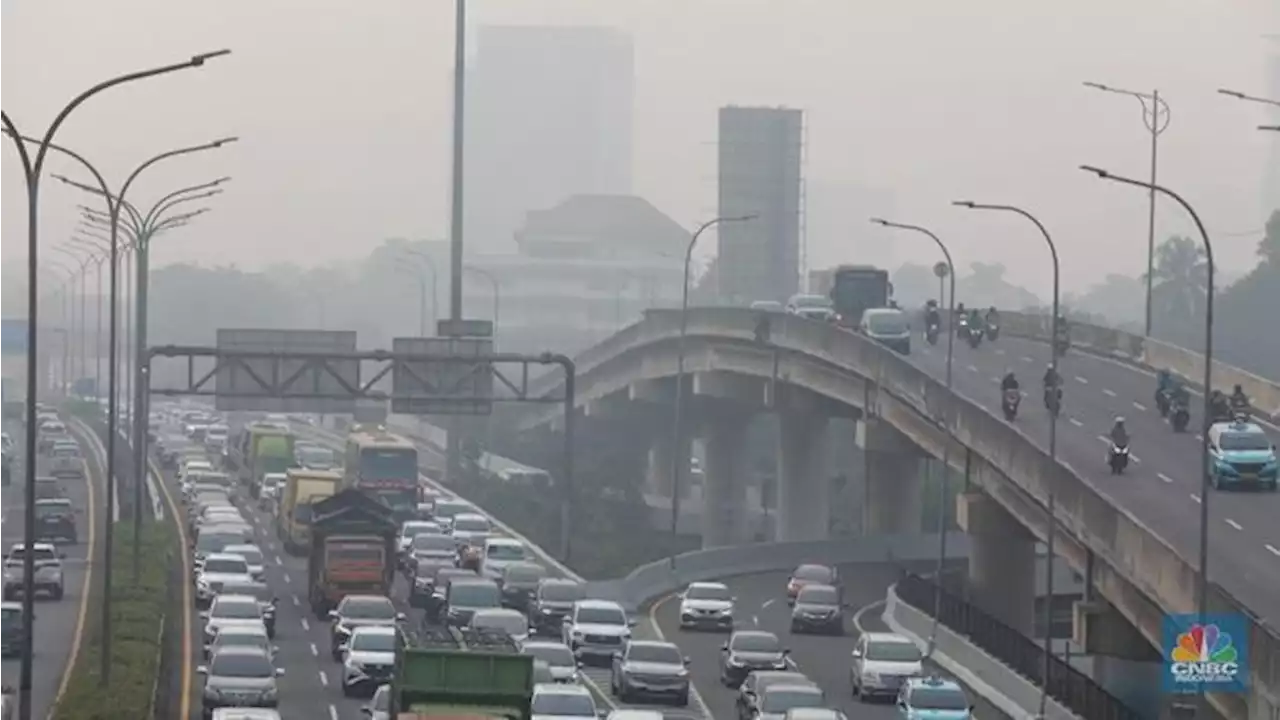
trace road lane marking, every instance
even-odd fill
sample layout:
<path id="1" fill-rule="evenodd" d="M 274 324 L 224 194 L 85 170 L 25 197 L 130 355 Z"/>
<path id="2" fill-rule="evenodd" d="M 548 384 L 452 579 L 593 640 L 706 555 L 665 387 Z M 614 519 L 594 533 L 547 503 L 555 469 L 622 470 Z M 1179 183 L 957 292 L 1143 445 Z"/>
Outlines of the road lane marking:
<path id="1" fill-rule="evenodd" d="M 1068 418 L 1069 422 L 1073 425 L 1077 427 L 1083 427 L 1083 423 L 1075 418 Z"/>
<path id="2" fill-rule="evenodd" d="M 1076 377 L 1074 379 L 1078 382 L 1082 384 L 1088 384 L 1088 380 L 1086 378 L 1079 376 L 1074 376 Z"/>
<path id="3" fill-rule="evenodd" d="M 1241 525 L 1237 522 L 1232 519 L 1228 518 L 1225 521 L 1227 525 L 1238 531 L 1242 531 L 1243 529 Z"/>
<path id="4" fill-rule="evenodd" d="M 972 365 L 972 364 L 968 366 L 968 370 L 972 372 L 977 373 L 978 372 L 978 368 L 974 365 Z"/>
<path id="5" fill-rule="evenodd" d="M 1157 475 L 1160 479 L 1166 483 L 1171 484 L 1173 483 L 1173 479 L 1167 475 L 1163 473 L 1158 472 Z"/>
<path id="6" fill-rule="evenodd" d="M 1278 557 L 1280 557 L 1280 549 L 1268 543 L 1263 546 L 1269 551 L 1269 552 Z"/>
<path id="7" fill-rule="evenodd" d="M 1034 363 L 1035 359 L 1029 356 L 1023 356 L 1021 359 L 1025 362 L 1030 363 Z"/>
<path id="8" fill-rule="evenodd" d="M 67 690 L 79 653 L 87 617 L 88 603 L 93 587 L 93 570 L 96 542 L 96 520 L 97 502 L 95 490 L 96 478 L 91 476 L 85 484 L 87 493 L 88 517 L 88 532 L 89 536 L 86 548 L 85 574 L 82 580 L 80 601 L 70 649 L 49 713 L 50 718 Z M 82 433 L 85 437 L 91 440 L 95 456 L 106 455 L 96 434 Z M 106 464 L 105 457 L 99 457 L 100 468 L 105 468 Z M 85 429 L 94 430 L 86 424 L 78 422 Z"/>
<path id="9" fill-rule="evenodd" d="M 753 615 L 752 618 L 752 622 L 753 626 L 759 626 L 759 619 L 758 615 Z"/>
<path id="10" fill-rule="evenodd" d="M 884 606 L 886 603 L 886 599 L 880 599 L 862 607 L 855 612 L 852 618 L 853 627 L 860 636 L 866 633 L 862 620 L 864 614 L 875 608 Z"/>
<path id="11" fill-rule="evenodd" d="M 281 557 L 277 554 L 274 559 L 277 565 L 282 565 L 283 563 Z"/>
<path id="12" fill-rule="evenodd" d="M 332 703 L 328 707 L 329 716 L 331 720 L 338 720 L 339 716 L 336 708 Z"/>
<path id="13" fill-rule="evenodd" d="M 1138 410 L 1144 412 L 1147 410 L 1147 407 L 1141 403 L 1135 401 L 1131 404 Z"/>
<path id="14" fill-rule="evenodd" d="M 1005 350 L 1001 348 L 997 348 L 994 353 L 1002 356 L 1006 354 Z"/>
<path id="15" fill-rule="evenodd" d="M 1116 397 L 1116 393 L 1113 391 L 1109 389 L 1104 388 L 1103 393 L 1109 397 L 1113 397 L 1112 398 Z"/>
<path id="16" fill-rule="evenodd" d="M 1103 435 L 1096 435 L 1097 439 L 1105 443 L 1109 443 L 1111 442 L 1110 438 L 1107 437 Z"/>
<path id="17" fill-rule="evenodd" d="M 775 601 L 777 599 L 768 599 L 762 604 L 761 609 L 764 610 L 768 609 Z"/>
<path id="18" fill-rule="evenodd" d="M 1196 494 L 1191 494 L 1190 496 L 1191 500 L 1197 504 L 1199 504 L 1202 502 L 1200 496 Z"/>
<path id="19" fill-rule="evenodd" d="M 310 630 L 310 625 L 307 619 L 305 618 L 300 618 L 300 622 L 305 632 Z"/>
<path id="20" fill-rule="evenodd" d="M 301 607 L 301 603 L 300 599 L 297 595 L 293 595 L 292 598 L 293 604 L 297 607 Z"/>
<path id="21" fill-rule="evenodd" d="M 288 573 L 286 572 L 284 573 L 283 574 L 283 578 L 286 584 L 291 584 L 291 579 Z M 276 561 L 279 562 L 279 560 Z"/>
<path id="22" fill-rule="evenodd" d="M 1140 464 L 1142 461 L 1138 456 L 1134 455 L 1131 454 L 1130 457 L 1132 461 L 1136 464 Z"/>
<path id="23" fill-rule="evenodd" d="M 318 656 L 318 649 L 315 643 L 310 643 L 309 648 L 313 656 Z"/>
<path id="24" fill-rule="evenodd" d="M 329 683 L 329 680 L 325 671 L 321 670 L 318 674 L 322 686 L 328 687 Z"/>

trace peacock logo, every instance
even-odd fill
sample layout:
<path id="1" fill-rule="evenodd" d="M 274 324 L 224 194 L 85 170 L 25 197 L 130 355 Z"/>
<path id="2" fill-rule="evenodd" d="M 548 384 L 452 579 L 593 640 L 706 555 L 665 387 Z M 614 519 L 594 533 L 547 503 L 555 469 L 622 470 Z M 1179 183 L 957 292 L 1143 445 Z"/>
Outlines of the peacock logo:
<path id="1" fill-rule="evenodd" d="M 1171 660 L 1175 663 L 1213 663 L 1218 664 L 1235 663 L 1238 658 L 1238 652 L 1229 633 L 1223 631 L 1215 624 L 1195 624 L 1188 630 L 1177 636 L 1176 643 L 1171 652 Z"/>

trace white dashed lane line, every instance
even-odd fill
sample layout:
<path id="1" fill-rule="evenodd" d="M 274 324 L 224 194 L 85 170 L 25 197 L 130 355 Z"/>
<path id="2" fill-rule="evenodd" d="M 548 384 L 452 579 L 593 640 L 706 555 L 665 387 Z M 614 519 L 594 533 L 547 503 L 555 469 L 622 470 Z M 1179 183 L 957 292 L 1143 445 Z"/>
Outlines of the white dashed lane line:
<path id="1" fill-rule="evenodd" d="M 328 708 L 330 720 L 338 720 L 339 718 L 338 712 L 336 706 L 329 704 Z"/>
<path id="2" fill-rule="evenodd" d="M 1087 385 L 1089 381 L 1085 378 L 1080 376 L 1075 376 L 1075 380 L 1080 383 L 1083 384 Z"/>
<path id="3" fill-rule="evenodd" d="M 1034 363 L 1035 359 L 1029 356 L 1023 356 L 1021 359 L 1025 362 L 1030 363 Z"/>
<path id="4" fill-rule="evenodd" d="M 1173 479 L 1167 475 L 1163 473 L 1157 473 L 1157 475 L 1160 479 L 1166 483 L 1171 484 L 1173 483 Z"/>
<path id="5" fill-rule="evenodd" d="M 974 365 L 969 365 L 967 369 L 972 372 L 976 373 L 978 372 L 978 368 Z"/>
<path id="6" fill-rule="evenodd" d="M 1280 549 L 1271 544 L 1265 544 L 1265 548 L 1271 553 L 1275 556 L 1280 557 Z"/>
<path id="7" fill-rule="evenodd" d="M 1138 402 L 1134 401 L 1132 404 L 1134 408 L 1140 411 L 1144 412 L 1147 410 L 1146 406 Z"/>
<path id="8" fill-rule="evenodd" d="M 1241 525 L 1237 522 L 1232 519 L 1228 518 L 1224 522 L 1229 526 L 1238 531 L 1242 531 L 1243 529 Z"/>
<path id="9" fill-rule="evenodd" d="M 1075 418 L 1068 418 L 1069 422 L 1076 427 L 1083 427 L 1083 423 Z"/>
<path id="10" fill-rule="evenodd" d="M 310 630 L 310 625 L 308 620 L 304 617 L 305 618 L 300 618 L 300 622 L 302 626 L 303 630 L 309 632 Z"/>
<path id="11" fill-rule="evenodd" d="M 313 643 L 309 644 L 309 648 L 313 656 L 318 656 L 318 650 L 317 646 Z"/>
<path id="12" fill-rule="evenodd" d="M 323 671 L 319 671 L 319 678 L 322 686 L 328 687 L 329 683 L 329 680 L 325 671 L 321 670 Z"/>
<path id="13" fill-rule="evenodd" d="M 1192 501 L 1197 504 L 1201 504 L 1201 499 L 1199 495 L 1195 494 L 1191 494 L 1190 496 Z"/>
<path id="14" fill-rule="evenodd" d="M 1106 389 L 1104 388 L 1102 392 L 1109 397 L 1113 397 L 1112 398 L 1116 397 L 1116 393 L 1110 389 Z"/>

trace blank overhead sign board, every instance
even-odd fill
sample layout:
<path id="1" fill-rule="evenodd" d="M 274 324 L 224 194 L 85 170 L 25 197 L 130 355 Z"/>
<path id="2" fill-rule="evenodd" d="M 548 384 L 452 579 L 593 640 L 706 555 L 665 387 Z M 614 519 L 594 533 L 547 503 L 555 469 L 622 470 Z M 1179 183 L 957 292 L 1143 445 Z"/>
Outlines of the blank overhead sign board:
<path id="1" fill-rule="evenodd" d="M 354 359 L 325 359 L 326 354 L 356 353 L 357 333 L 352 331 L 273 330 L 264 329 L 218 329 L 217 346 L 220 353 L 230 353 L 220 358 L 216 379 L 216 405 L 219 410 L 300 413 L 352 413 L 355 406 L 355 395 L 351 390 L 360 388 L 360 363 Z M 246 352 L 307 353 L 316 355 L 315 359 L 234 358 L 235 351 Z"/>
<path id="2" fill-rule="evenodd" d="M 393 338 L 393 354 L 397 356 L 412 355 L 432 355 L 440 359 L 422 360 L 398 360 L 393 372 L 392 413 L 422 415 L 487 415 L 492 411 L 493 381 L 492 362 L 480 359 L 493 354 L 493 341 L 486 338 L 435 337 L 431 338 Z"/>

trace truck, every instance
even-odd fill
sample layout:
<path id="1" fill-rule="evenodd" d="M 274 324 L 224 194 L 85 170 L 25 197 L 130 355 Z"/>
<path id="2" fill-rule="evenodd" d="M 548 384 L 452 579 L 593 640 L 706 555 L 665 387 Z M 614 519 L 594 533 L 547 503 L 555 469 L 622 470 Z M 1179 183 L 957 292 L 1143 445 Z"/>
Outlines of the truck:
<path id="1" fill-rule="evenodd" d="M 339 493 L 342 476 L 333 471 L 309 470 L 298 468 L 291 468 L 285 471 L 285 480 L 276 509 L 275 523 L 278 536 L 287 551 L 293 554 L 305 554 L 310 546 L 310 536 L 315 504 Z"/>
<path id="2" fill-rule="evenodd" d="M 277 473 L 284 472 L 295 464 L 294 455 L 295 436 L 290 430 L 277 424 L 253 423 L 243 428 L 227 455 L 228 463 L 237 470 L 240 483 L 248 488 L 251 496 L 256 498 L 260 490 L 262 476 L 267 473 Z"/>
<path id="3" fill-rule="evenodd" d="M 832 301 L 841 325 L 855 330 L 860 327 L 864 311 L 871 309 L 891 307 L 890 299 L 893 293 L 893 285 L 889 280 L 888 271 L 868 265 L 842 265 L 830 270 L 830 286 L 827 294 Z"/>
<path id="4" fill-rule="evenodd" d="M 434 626 L 424 627 L 415 646 L 406 648 L 399 652 L 391 686 L 390 716 L 399 720 L 426 720 L 430 718 L 457 720 L 529 720 L 534 686 L 534 660 L 532 656 L 520 654 L 513 641 L 505 633 Z"/>
<path id="5" fill-rule="evenodd" d="M 390 508 L 358 491 L 346 489 L 311 505 L 310 545 L 308 556 L 308 595 L 311 607 L 317 618 L 327 618 L 329 613 L 346 595 L 363 594 L 390 596 L 397 563 L 397 528 Z"/>

